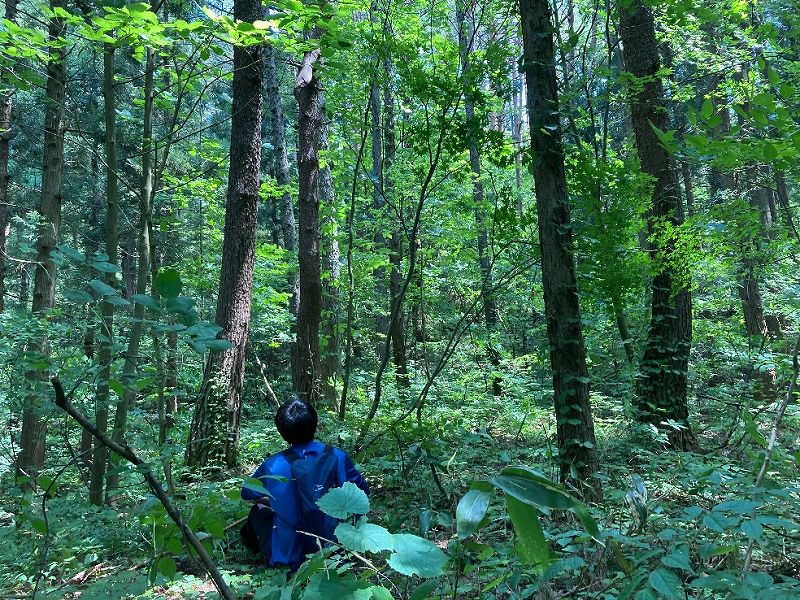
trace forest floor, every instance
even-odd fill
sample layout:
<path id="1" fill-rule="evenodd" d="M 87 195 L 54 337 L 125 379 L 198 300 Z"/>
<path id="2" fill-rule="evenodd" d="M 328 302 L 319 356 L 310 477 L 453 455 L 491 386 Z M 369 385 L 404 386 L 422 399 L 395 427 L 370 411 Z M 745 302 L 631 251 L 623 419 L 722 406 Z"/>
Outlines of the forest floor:
<path id="1" fill-rule="evenodd" d="M 373 430 L 387 433 L 354 459 L 372 485 L 370 520 L 394 532 L 410 532 L 431 539 L 454 559 L 429 595 L 412 596 L 420 581 L 415 577 L 390 576 L 396 598 L 596 598 L 719 597 L 766 598 L 792 598 L 800 575 L 800 544 L 796 519 L 798 507 L 797 453 L 779 451 L 764 489 L 752 490 L 773 405 L 741 400 L 738 408 L 717 390 L 692 407 L 702 454 L 665 451 L 662 438 L 645 428 L 632 426 L 622 400 L 596 391 L 592 396 L 604 491 L 604 502 L 590 507 L 603 532 L 602 544 L 592 540 L 570 514 L 544 510 L 541 516 L 554 559 L 544 575 L 527 568 L 517 556 L 512 526 L 499 495 L 491 505 L 484 526 L 468 539 L 458 543 L 454 510 L 472 481 L 489 479 L 506 465 L 527 465 L 554 479 L 557 475 L 552 457 L 555 427 L 547 395 L 513 388 L 532 385 L 521 379 L 508 381 L 509 395 L 497 398 L 449 388 L 427 404 L 421 423 L 411 417 L 391 432 L 384 428 L 405 404 L 400 399 L 386 405 Z M 114 505 L 97 508 L 88 504 L 78 469 L 69 469 L 60 477 L 51 498 L 33 497 L 28 525 L 20 518 L 19 497 L 5 494 L 0 522 L 0 596 L 50 598 L 209 598 L 217 596 L 201 569 L 186 555 L 172 526 L 136 471 L 121 466 L 123 487 Z M 263 569 L 240 543 L 237 522 L 247 514 L 248 506 L 237 498 L 242 479 L 268 455 L 283 449 L 267 408 L 244 408 L 240 470 L 223 479 L 203 480 L 176 468 L 176 497 L 190 524 L 210 541 L 216 559 L 240 597 L 272 598 L 277 574 Z M 318 438 L 349 448 L 360 415 L 354 414 L 343 424 L 324 412 Z M 132 447 L 145 448 L 156 433 L 151 407 L 142 404 L 132 415 Z M 796 448 L 800 409 L 794 404 L 784 418 L 783 448 Z M 159 456 L 150 450 L 148 460 L 180 456 L 180 442 Z M 753 541 L 751 577 L 742 577 L 742 563 Z M 46 515 L 45 530 L 29 524 Z M 188 426 L 188 410 L 178 427 Z M 360 575 L 376 577 L 365 568 Z M 741 418 L 744 405 L 750 418 Z"/>

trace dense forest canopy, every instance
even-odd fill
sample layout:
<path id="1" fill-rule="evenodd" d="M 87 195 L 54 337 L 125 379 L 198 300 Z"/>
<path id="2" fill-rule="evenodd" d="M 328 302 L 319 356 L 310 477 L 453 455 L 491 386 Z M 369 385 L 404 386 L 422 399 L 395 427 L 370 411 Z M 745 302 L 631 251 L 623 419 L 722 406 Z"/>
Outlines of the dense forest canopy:
<path id="1" fill-rule="evenodd" d="M 291 0 L 206 3 L 6 0 L 0 28 L 0 414 L 5 425 L 0 440 L 0 568 L 2 597 L 208 598 L 792 598 L 800 596 L 800 415 L 796 400 L 800 338 L 800 176 L 800 13 L 788 0 Z M 295 573 L 264 568 L 239 542 L 239 526 L 247 511 L 240 488 L 264 489 L 247 475 L 267 456 L 285 447 L 272 422 L 278 404 L 295 395 L 318 407 L 321 439 L 347 449 L 373 488 L 370 498 L 347 484 L 319 500 L 322 511 L 341 520 L 334 544 L 322 548 Z"/>

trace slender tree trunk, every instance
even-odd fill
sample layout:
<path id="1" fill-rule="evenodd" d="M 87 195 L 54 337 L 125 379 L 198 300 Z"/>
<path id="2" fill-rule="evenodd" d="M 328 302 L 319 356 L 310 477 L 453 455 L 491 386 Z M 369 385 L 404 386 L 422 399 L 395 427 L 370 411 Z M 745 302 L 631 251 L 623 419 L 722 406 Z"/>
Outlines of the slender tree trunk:
<path id="1" fill-rule="evenodd" d="M 0 93 L 0 312 L 4 311 L 4 306 L 6 290 L 5 278 L 6 270 L 6 263 L 5 258 L 10 230 L 10 222 L 8 218 L 8 185 L 9 179 L 8 167 L 10 151 L 10 143 L 12 136 L 12 92 Z M 5 0 L 5 18 L 11 22 L 15 20 L 17 8 L 17 0 Z M 4 74 L 5 69 L 0 69 L 0 77 Z"/>
<path id="2" fill-rule="evenodd" d="M 376 227 L 374 238 L 375 250 L 379 252 L 387 246 L 384 232 L 384 221 L 387 217 L 386 213 L 383 166 L 383 138 L 381 130 L 381 96 L 379 83 L 376 72 L 371 79 L 369 96 L 371 133 L 371 157 L 372 161 L 370 177 L 373 185 L 373 204 Z M 375 312 L 375 335 L 374 340 L 375 352 L 380 362 L 383 358 L 381 354 L 385 346 L 384 335 L 391 335 L 389 328 L 389 313 L 391 302 L 386 284 L 386 269 L 383 265 L 372 271 L 375 282 L 376 307 Z M 372 19 L 377 19 L 373 12 Z M 385 302 L 388 297 L 389 301 Z"/>
<path id="3" fill-rule="evenodd" d="M 260 173 L 263 69 L 261 46 L 237 47 L 234 50 L 230 165 L 221 272 L 216 312 L 216 322 L 222 329 L 218 337 L 229 341 L 233 347 L 219 352 L 211 353 L 206 362 L 202 387 L 194 412 L 187 446 L 186 459 L 189 465 L 218 467 L 236 465 L 240 429 L 241 397 L 251 304 Z M 261 17 L 262 9 L 260 0 L 236 0 L 234 4 L 234 19 L 251 23 Z"/>
<path id="4" fill-rule="evenodd" d="M 298 104 L 299 233 L 300 300 L 297 319 L 298 393 L 301 398 L 315 404 L 320 396 L 320 360 L 319 327 L 321 318 L 322 298 L 320 250 L 319 193 L 318 179 L 319 173 L 318 145 L 321 122 L 321 90 L 316 67 L 320 57 L 320 48 L 306 52 L 295 82 L 294 94 Z M 308 39 L 318 39 L 322 33 L 315 29 Z"/>
<path id="5" fill-rule="evenodd" d="M 340 277 L 340 253 L 338 239 L 338 214 L 331 169 L 328 163 L 320 170 L 319 185 L 320 200 L 323 211 L 322 263 L 326 272 L 322 280 L 321 363 L 321 392 L 326 405 L 335 408 L 338 400 L 336 383 L 341 380 L 342 374 L 340 334 L 340 322 L 339 317 L 341 309 L 339 281 Z M 320 149 L 324 151 L 328 149 L 328 123 L 323 94 L 321 111 L 322 117 L 319 142 Z"/>
<path id="6" fill-rule="evenodd" d="M 274 48 L 268 46 L 265 50 L 265 74 L 271 122 L 276 181 L 282 190 L 280 212 L 284 246 L 288 254 L 293 255 L 298 251 L 298 235 L 296 226 L 294 208 L 290 189 L 291 179 L 285 133 L 285 119 L 280 94 Z M 299 303 L 299 272 L 294 268 L 288 273 L 289 303 L 289 312 L 296 320 Z M 296 342 L 291 342 L 289 350 L 292 377 L 295 388 L 299 377 L 297 362 L 297 349 Z"/>
<path id="7" fill-rule="evenodd" d="M 798 231 L 795 225 L 792 211 L 789 199 L 788 187 L 786 182 L 785 175 L 782 171 L 776 171 L 774 175 L 777 193 L 778 204 L 781 207 L 786 225 L 794 234 L 799 239 Z"/>
<path id="8" fill-rule="evenodd" d="M 534 175 L 542 265 L 542 278 L 553 379 L 554 400 L 561 479 L 575 481 L 584 487 L 587 497 L 599 500 L 603 493 L 595 476 L 599 467 L 589 395 L 589 376 L 587 371 L 572 247 L 570 215 L 561 135 L 553 39 L 553 28 L 548 0 L 520 0 L 523 42 L 523 54 L 527 84 L 531 145 L 535 166 Z"/>
<path id="9" fill-rule="evenodd" d="M 694 191 L 692 181 L 692 176 L 691 167 L 688 162 L 682 160 L 681 164 L 683 184 L 684 184 L 684 191 L 688 216 L 693 217 L 695 210 L 694 206 L 695 200 Z"/>
<path id="10" fill-rule="evenodd" d="M 672 445 L 681 450 L 695 449 L 697 445 L 688 421 L 687 376 L 692 327 L 691 304 L 687 273 L 678 272 L 668 259 L 660 262 L 652 282 L 652 303 L 651 322 L 642 360 L 636 401 L 637 419 L 665 430 Z M 630 91 L 632 120 L 641 169 L 655 180 L 648 228 L 651 234 L 656 232 L 660 221 L 666 220 L 676 227 L 683 219 L 678 178 L 671 157 L 659 140 L 653 127 L 666 131 L 669 127 L 662 82 L 658 75 L 659 59 L 652 13 L 640 0 L 635 0 L 621 13 L 620 28 L 625 68 L 642 82 Z M 669 241 L 659 250 L 668 257 L 674 252 L 674 243 Z M 668 421 L 677 422 L 682 428 L 674 429 Z"/>
<path id="11" fill-rule="evenodd" d="M 138 259 L 136 269 L 135 293 L 143 295 L 147 293 L 147 285 L 151 264 L 151 225 L 152 201 L 154 194 L 153 151 L 153 110 L 154 88 L 155 52 L 148 47 L 145 67 L 142 148 L 142 178 L 139 196 L 139 218 L 137 236 L 137 245 Z M 112 438 L 119 443 L 123 443 L 126 434 L 128 411 L 135 401 L 137 392 L 135 382 L 144 327 L 145 308 L 143 304 L 136 302 L 133 311 L 133 321 L 129 332 L 122 377 L 124 389 L 123 396 L 116 402 Z M 112 475 L 108 481 L 108 493 L 118 487 L 118 475 Z"/>
<path id="12" fill-rule="evenodd" d="M 484 319 L 487 336 L 487 350 L 490 362 L 495 372 L 499 367 L 499 353 L 494 346 L 494 338 L 497 321 L 497 311 L 496 302 L 490 291 L 492 287 L 491 258 L 489 252 L 485 210 L 485 196 L 481 172 L 481 162 L 477 139 L 477 132 L 481 125 L 476 119 L 474 96 L 477 84 L 470 67 L 470 55 L 475 34 L 473 20 L 474 0 L 467 0 L 467 6 L 459 8 L 457 19 L 459 26 L 459 46 L 463 83 L 465 91 L 464 102 L 466 121 L 466 132 L 468 143 L 472 181 L 474 212 L 477 236 L 478 257 L 483 299 Z M 495 373 L 492 378 L 492 390 L 494 396 L 499 396 L 502 392 L 501 378 Z"/>
<path id="13" fill-rule="evenodd" d="M 402 270 L 403 248 L 403 237 L 396 224 L 393 230 L 389 247 L 390 251 L 390 314 L 397 315 L 390 323 L 389 333 L 392 338 L 392 354 L 398 390 L 402 391 L 410 386 L 405 331 L 405 322 L 402 307 L 398 306 L 403 282 Z M 383 90 L 384 134 L 383 185 L 384 197 L 395 198 L 392 168 L 396 155 L 394 98 L 392 91 L 392 77 L 393 67 L 390 58 L 383 60 L 386 79 Z"/>
<path id="14" fill-rule="evenodd" d="M 115 53 L 113 45 L 108 44 L 104 46 L 103 61 L 103 88 L 105 127 L 105 144 L 106 184 L 105 188 L 106 204 L 105 249 L 110 264 L 116 265 L 118 254 L 118 234 L 117 229 L 118 209 L 117 146 L 116 121 L 116 103 L 114 86 L 115 64 Z M 109 394 L 114 345 L 113 336 L 114 305 L 105 299 L 102 303 L 102 335 L 99 353 L 100 370 L 96 396 L 96 412 L 95 425 L 101 433 L 106 434 L 108 429 L 109 403 Z M 102 505 L 104 498 L 108 456 L 108 449 L 102 444 L 95 440 L 93 454 L 89 492 L 89 502 L 95 505 Z M 106 277 L 106 284 L 115 287 L 115 273 L 109 273 Z"/>
<path id="15" fill-rule="evenodd" d="M 56 265 L 51 255 L 56 246 L 61 222 L 61 210 L 63 187 L 64 147 L 64 100 L 66 83 L 65 52 L 60 42 L 65 33 L 65 22 L 63 18 L 51 17 L 48 24 L 48 33 L 51 44 L 48 54 L 46 92 L 41 199 L 39 211 L 40 223 L 36 245 L 37 251 L 33 293 L 32 312 L 36 314 L 45 312 L 55 306 Z M 47 423 L 38 412 L 41 398 L 46 392 L 47 374 L 43 372 L 35 372 L 27 375 L 39 384 L 32 394 L 27 398 L 23 413 L 21 440 L 21 449 L 16 462 L 17 473 L 35 477 L 44 464 Z M 50 9 L 64 8 L 64 0 L 51 0 Z M 41 349 L 46 355 L 48 351 L 47 340 L 43 338 Z"/>

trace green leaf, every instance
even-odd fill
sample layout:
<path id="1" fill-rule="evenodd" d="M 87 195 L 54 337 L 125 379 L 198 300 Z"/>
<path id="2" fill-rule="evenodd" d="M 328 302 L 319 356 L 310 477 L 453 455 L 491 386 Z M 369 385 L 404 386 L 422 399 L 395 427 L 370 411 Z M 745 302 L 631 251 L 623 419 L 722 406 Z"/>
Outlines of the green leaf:
<path id="1" fill-rule="evenodd" d="M 367 589 L 371 594 L 371 598 L 374 600 L 394 600 L 391 592 L 382 586 L 377 585 Z"/>
<path id="2" fill-rule="evenodd" d="M 163 297 L 169 299 L 173 299 L 178 297 L 182 290 L 182 284 L 179 273 L 173 269 L 167 269 L 159 272 L 153 284 L 153 288 Z"/>
<path id="3" fill-rule="evenodd" d="M 794 87 L 790 84 L 786 83 L 782 83 L 779 87 L 779 92 L 782 97 L 787 100 L 791 98 L 794 94 Z"/>
<path id="4" fill-rule="evenodd" d="M 662 557 L 661 561 L 665 566 L 679 569 L 684 571 L 691 572 L 693 571 L 690 561 L 689 549 L 687 544 L 676 544 L 670 553 Z"/>
<path id="5" fill-rule="evenodd" d="M 446 555 L 432 542 L 411 534 L 394 534 L 394 551 L 388 559 L 389 566 L 396 571 L 405 575 L 417 575 L 421 577 L 436 577 L 442 574 L 444 567 L 448 560 Z"/>
<path id="6" fill-rule="evenodd" d="M 173 578 L 177 572 L 177 567 L 175 562 L 172 558 L 168 556 L 164 556 L 159 559 L 157 563 L 157 568 L 159 572 L 169 579 Z"/>
<path id="7" fill-rule="evenodd" d="M 64 296 L 69 300 L 77 304 L 87 304 L 92 303 L 93 299 L 91 295 L 83 291 L 77 290 L 66 289 L 64 292 Z"/>
<path id="8" fill-rule="evenodd" d="M 576 501 L 565 491 L 556 484 L 537 472 L 523 467 L 505 467 L 500 474 L 489 481 L 508 494 L 527 504 L 553 509 L 569 509 L 573 507 Z"/>
<path id="9" fill-rule="evenodd" d="M 705 515 L 702 521 L 705 526 L 714 531 L 722 532 L 734 525 L 737 521 L 736 519 L 722 515 L 713 511 Z"/>
<path id="10" fill-rule="evenodd" d="M 323 512 L 338 519 L 344 519 L 354 514 L 366 514 L 370 509 L 369 499 L 365 493 L 354 484 L 350 482 L 346 482 L 343 486 L 336 488 L 330 490 L 318 500 L 317 504 Z"/>
<path id="11" fill-rule="evenodd" d="M 708 119 L 714 112 L 714 105 L 710 99 L 707 99 L 703 102 L 700 113 L 703 119 Z"/>
<path id="12" fill-rule="evenodd" d="M 104 282 L 97 279 L 93 279 L 88 282 L 88 284 L 99 296 L 105 297 L 117 295 L 117 291 L 115 289 Z"/>
<path id="13" fill-rule="evenodd" d="M 750 538 L 757 540 L 759 540 L 763 533 L 763 528 L 760 522 L 756 519 L 749 519 L 742 522 L 741 527 L 741 531 Z"/>
<path id="14" fill-rule="evenodd" d="M 392 535 L 387 529 L 375 524 L 369 523 L 362 519 L 355 527 L 347 523 L 340 523 L 335 530 L 335 534 L 338 542 L 347 548 L 359 552 L 378 552 L 394 549 L 394 540 Z"/>
<path id="15" fill-rule="evenodd" d="M 40 518 L 31 518 L 30 520 L 31 526 L 36 532 L 42 535 L 46 535 L 48 530 L 47 524 L 44 519 Z"/>
<path id="16" fill-rule="evenodd" d="M 409 597 L 409 600 L 426 600 L 437 586 L 438 582 L 434 580 L 429 580 L 424 582 L 416 588 Z"/>
<path id="17" fill-rule="evenodd" d="M 488 492 L 477 489 L 471 489 L 467 493 L 459 502 L 456 509 L 456 516 L 457 532 L 459 539 L 465 539 L 475 532 L 478 528 L 480 523 L 486 515 L 491 496 Z"/>
<path id="18" fill-rule="evenodd" d="M 158 311 L 160 310 L 160 306 L 156 300 L 149 295 L 141 294 L 135 294 L 130 297 L 134 302 L 138 303 L 151 310 Z"/>
<path id="19" fill-rule="evenodd" d="M 667 569 L 659 568 L 651 573 L 648 579 L 650 586 L 657 592 L 665 597 L 678 599 L 684 597 L 680 578 L 673 572 Z"/>
<path id="20" fill-rule="evenodd" d="M 536 573 L 541 574 L 545 571 L 552 557 L 540 523 L 537 509 L 517 499 L 510 495 L 506 494 L 507 508 L 519 542 L 518 551 L 522 559 L 528 563 Z"/>

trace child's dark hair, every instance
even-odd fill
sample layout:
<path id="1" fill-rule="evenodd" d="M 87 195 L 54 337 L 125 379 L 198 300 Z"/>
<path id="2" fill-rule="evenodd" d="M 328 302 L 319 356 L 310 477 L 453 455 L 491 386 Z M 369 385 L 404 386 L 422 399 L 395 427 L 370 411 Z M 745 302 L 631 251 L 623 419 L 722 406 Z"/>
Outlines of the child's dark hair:
<path id="1" fill-rule="evenodd" d="M 282 438 L 290 444 L 300 444 L 312 441 L 316 433 L 318 419 L 317 412 L 311 404 L 294 397 L 280 406 L 275 416 L 275 424 Z"/>

